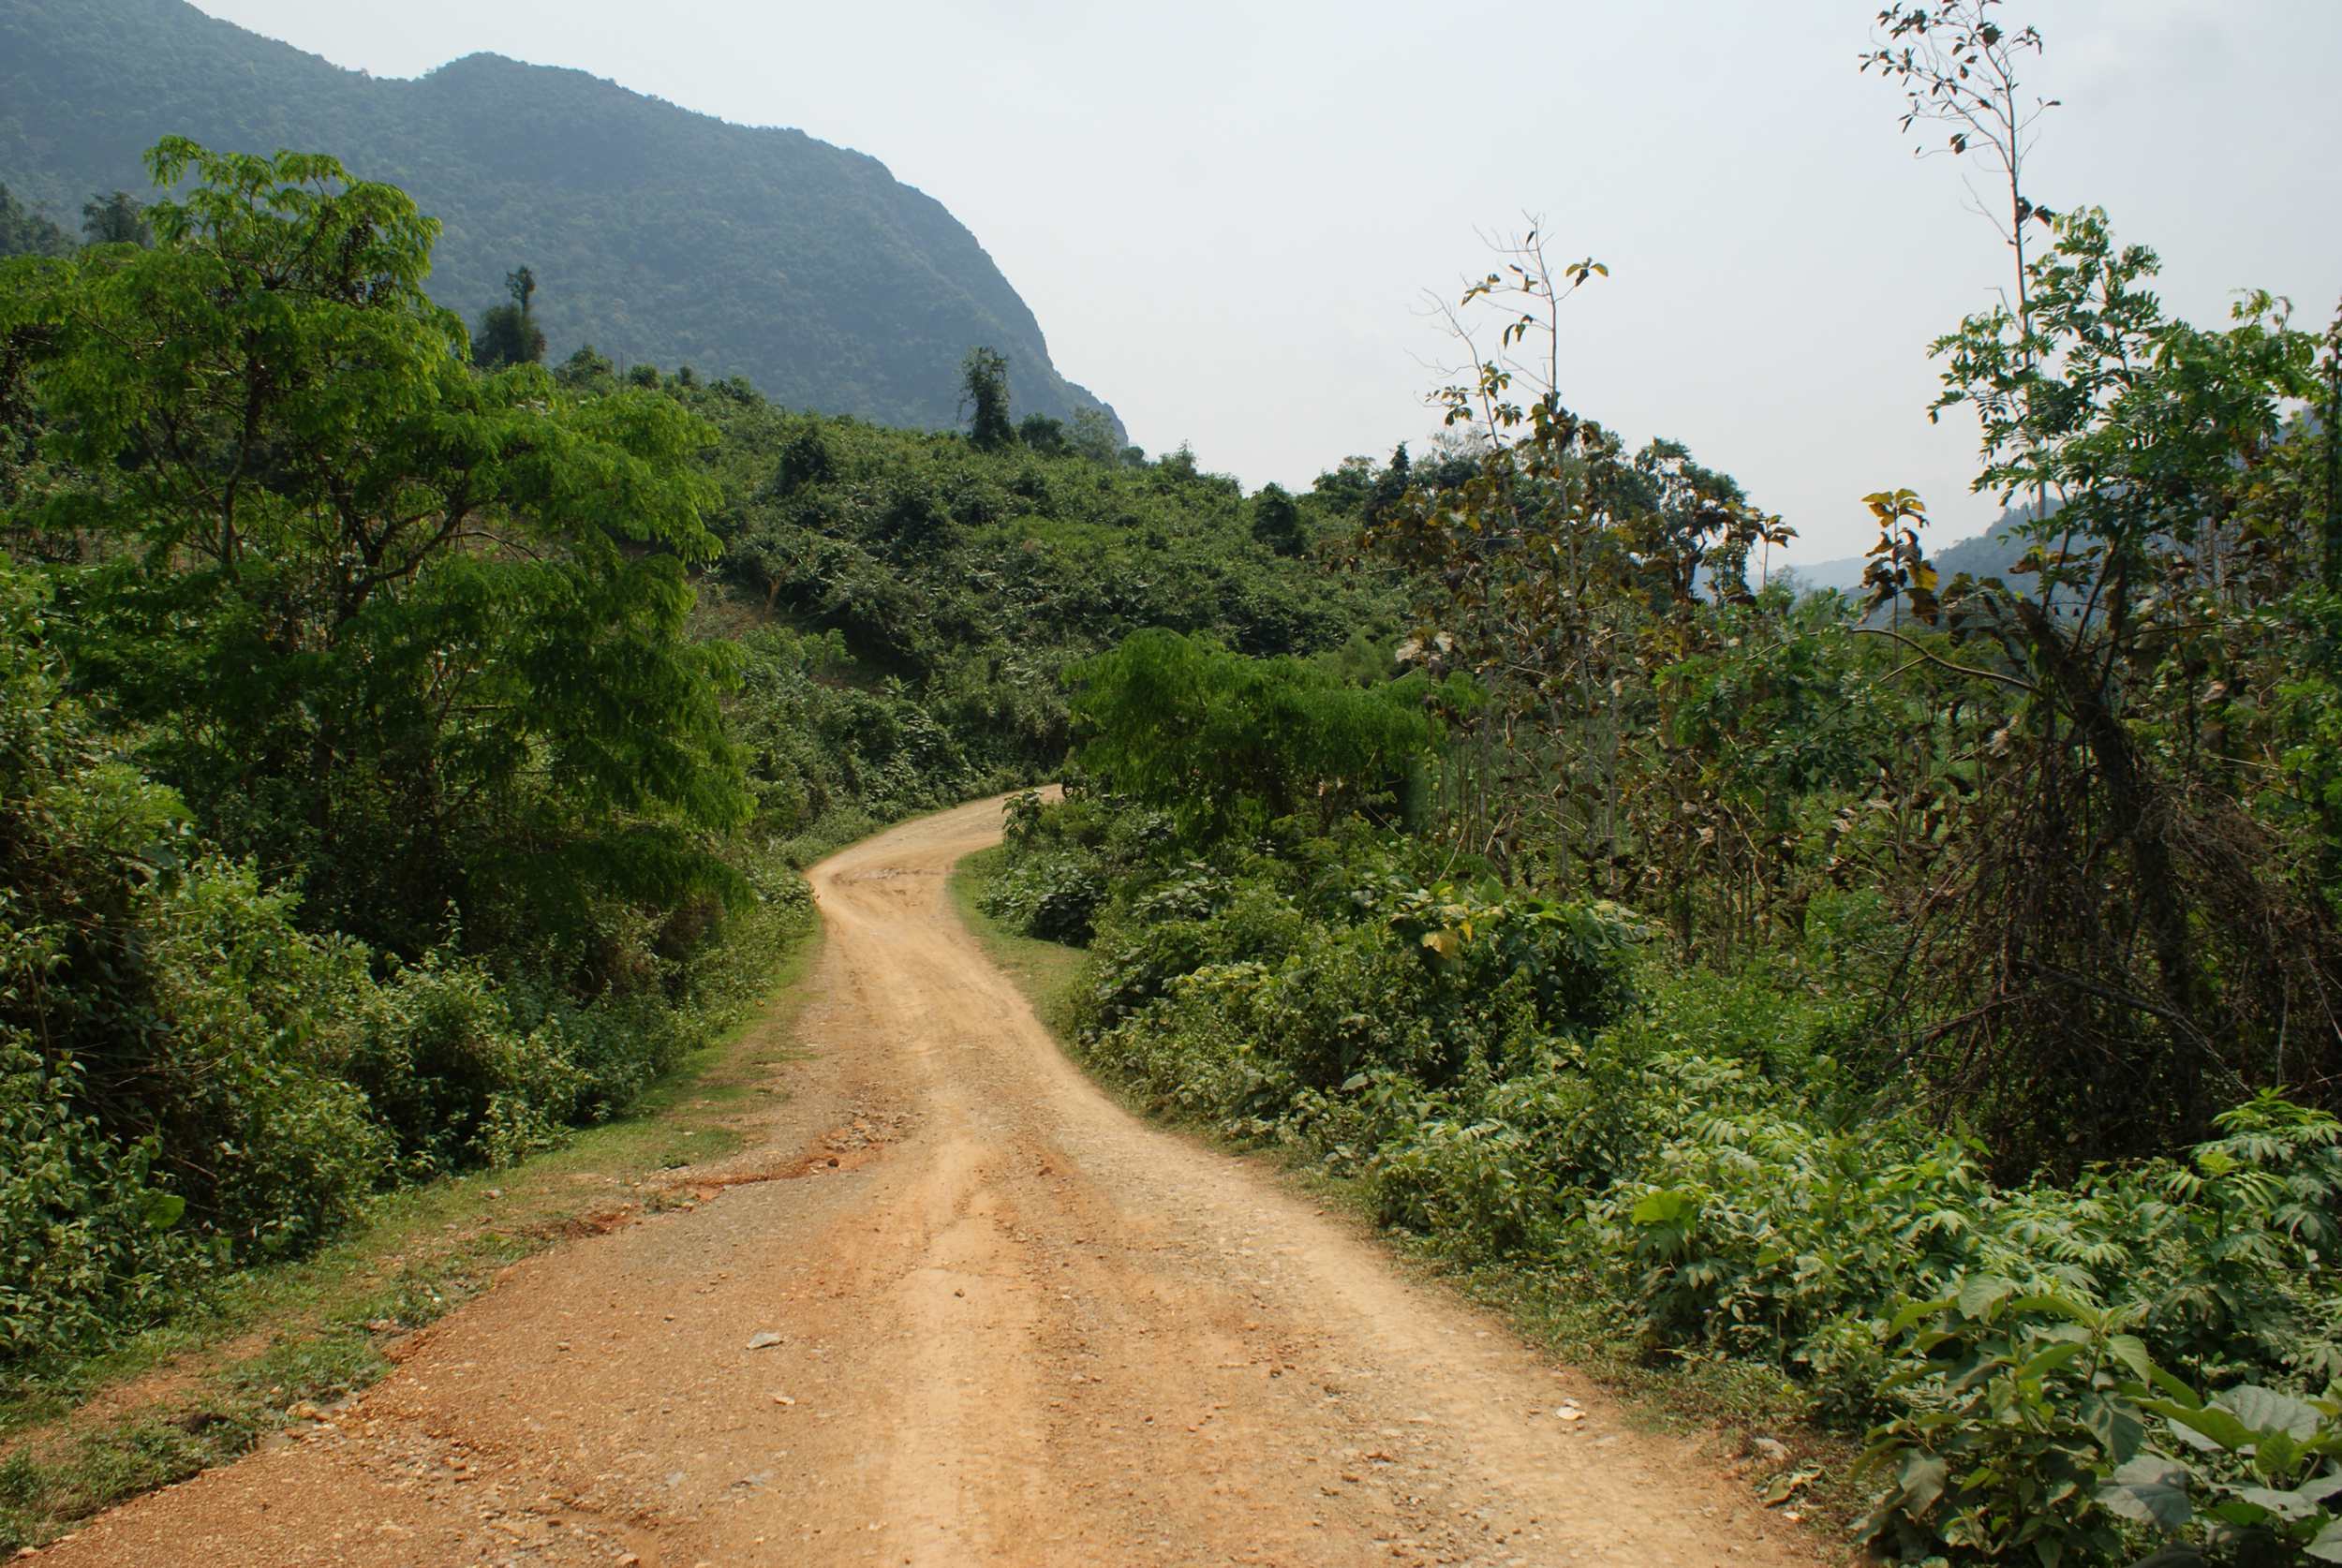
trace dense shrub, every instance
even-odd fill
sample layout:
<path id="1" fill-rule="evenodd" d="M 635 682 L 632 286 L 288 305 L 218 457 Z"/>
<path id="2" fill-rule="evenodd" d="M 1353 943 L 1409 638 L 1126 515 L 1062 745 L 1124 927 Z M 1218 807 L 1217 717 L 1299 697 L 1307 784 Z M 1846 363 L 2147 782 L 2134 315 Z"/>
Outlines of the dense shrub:
<path id="1" fill-rule="evenodd" d="M 145 1321 L 171 1303 L 207 1257 L 176 1224 L 185 1202 L 154 1183 L 155 1140 L 113 1140 L 82 1108 L 78 1066 L 69 1059 L 48 1062 L 19 1035 L 0 1032 L 0 1134 L 10 1155 L 0 1166 L 0 1364 L 93 1346 L 125 1324 Z M 10 983 L 23 975 L 12 966 L 0 973 Z"/>
<path id="2" fill-rule="evenodd" d="M 410 963 L 378 957 L 350 938 L 305 929 L 298 895 L 201 843 L 177 797 L 117 758 L 109 736 L 65 689 L 37 584 L 0 562 L 0 1365 L 91 1348 L 165 1311 L 213 1267 L 296 1255 L 333 1234 L 390 1182 L 509 1161 L 557 1141 L 567 1127 L 620 1113 L 736 1003 L 759 992 L 774 948 L 810 918 L 802 880 L 785 869 L 749 868 L 751 895 L 736 912 L 711 905 L 687 932 L 618 903 L 594 916 L 591 935 L 492 961 L 447 944 Z M 603 977 L 600 994 L 586 997 L 555 978 L 562 958 Z"/>
<path id="3" fill-rule="evenodd" d="M 1094 917 L 1105 895 L 1105 882 L 1098 871 L 1081 858 L 1063 854 L 1021 857 L 1012 869 L 986 889 L 982 904 L 986 911 L 1027 935 L 1076 946 L 1087 946 L 1092 935 Z"/>
<path id="4" fill-rule="evenodd" d="M 116 1110 L 116 1120 L 158 1137 L 164 1169 L 191 1204 L 191 1217 L 206 1231 L 224 1238 L 238 1262 L 304 1250 L 345 1223 L 387 1175 L 393 1140 L 372 1113 L 363 1088 L 344 1076 L 349 1062 L 344 1023 L 373 989 L 363 950 L 346 939 L 313 938 L 292 923 L 292 895 L 260 891 L 249 867 L 206 858 L 165 888 L 139 897 L 128 947 L 141 955 L 152 1008 L 139 1060 L 113 1060 L 118 1093 L 134 1094 L 139 1105 Z"/>
<path id="5" fill-rule="evenodd" d="M 1877 1107 L 1866 1094 L 1864 1010 L 1839 976 L 1868 913 L 1843 899 L 1816 910 L 1810 940 L 1786 962 L 1734 974 L 1675 965 L 1623 910 L 1419 878 L 1423 859 L 1404 842 L 1268 840 L 1195 852 L 1105 797 L 1078 796 L 1065 806 L 1015 812 L 1011 874 L 1051 885 L 1090 871 L 1108 886 L 1078 1000 L 1083 1052 L 1165 1113 L 1297 1151 L 1358 1182 L 1381 1217 L 1467 1259 L 1565 1268 L 1624 1308 L 1651 1350 L 1767 1362 L 1803 1384 L 1820 1419 L 1873 1429 L 1882 1497 L 1864 1529 L 1875 1549 L 1917 1562 L 2063 1561 L 2290 1562 L 2342 1547 L 2329 1529 L 2342 1431 L 2342 1124 L 2269 1093 L 2232 1109 L 2186 1158 L 2091 1168 L 2073 1181 L 1998 1182 L 1974 1138 Z"/>

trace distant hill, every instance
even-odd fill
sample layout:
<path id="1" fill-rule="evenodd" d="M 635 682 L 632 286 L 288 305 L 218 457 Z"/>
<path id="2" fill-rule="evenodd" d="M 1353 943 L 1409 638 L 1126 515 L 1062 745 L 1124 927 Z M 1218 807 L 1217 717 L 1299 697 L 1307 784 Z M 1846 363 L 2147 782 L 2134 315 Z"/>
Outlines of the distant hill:
<path id="1" fill-rule="evenodd" d="M 587 340 L 617 362 L 691 366 L 704 377 L 744 376 L 778 403 L 933 428 L 956 422 L 960 359 L 971 347 L 986 344 L 1009 356 L 1015 413 L 1064 416 L 1104 405 L 1054 370 L 1037 320 L 975 239 L 936 200 L 897 181 L 879 161 L 793 130 L 734 126 L 579 73 L 475 54 L 413 81 L 374 79 L 207 16 L 181 0 L 0 0 L 0 178 L 23 203 L 78 234 L 82 205 L 96 191 L 147 191 L 140 156 L 164 134 L 182 133 L 216 149 L 331 152 L 360 176 L 399 184 L 444 225 L 431 291 L 469 321 L 503 299 L 506 272 L 526 263 L 540 282 L 535 308 L 556 361 Z"/>
<path id="2" fill-rule="evenodd" d="M 1964 571 L 1977 578 L 2000 577 L 2016 590 L 2024 591 L 2028 579 L 2010 574 L 2010 568 L 2022 557 L 2024 546 L 2008 536 L 2008 530 L 2023 517 L 2022 510 L 2011 508 L 1988 531 L 1939 549 L 1929 542 L 1929 557 L 1946 584 Z M 1853 594 L 1860 587 L 1868 560 L 1865 556 L 1850 556 L 1791 568 L 1800 585 L 1812 589 L 1834 588 Z"/>

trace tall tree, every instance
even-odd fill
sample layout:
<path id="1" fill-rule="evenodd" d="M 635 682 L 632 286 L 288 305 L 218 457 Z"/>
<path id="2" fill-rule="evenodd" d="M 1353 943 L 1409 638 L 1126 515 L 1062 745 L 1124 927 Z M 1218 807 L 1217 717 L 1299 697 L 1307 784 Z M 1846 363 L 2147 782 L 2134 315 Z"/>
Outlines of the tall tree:
<path id="1" fill-rule="evenodd" d="M 1007 357 L 993 348 L 982 346 L 970 349 L 962 363 L 962 414 L 970 422 L 970 438 L 975 446 L 987 451 L 1001 451 L 1015 441 L 1015 431 L 1011 420 Z"/>
<path id="2" fill-rule="evenodd" d="M 2030 226 L 2053 224 L 2055 213 L 2032 201 L 2023 179 L 2040 119 L 2059 101 L 2027 94 L 2018 73 L 2023 56 L 2042 54 L 2045 41 L 2036 27 L 2008 25 L 1995 16 L 2004 0 L 1909 0 L 1878 12 L 1874 47 L 1860 58 L 1864 74 L 1875 68 L 1903 86 L 1907 107 L 1900 124 L 1906 134 L 1921 121 L 1946 128 L 1943 146 L 1922 141 L 1914 151 L 1920 156 L 1945 153 L 1981 161 L 1998 179 L 1999 214 L 1979 204 L 1975 210 L 1994 227 L 2010 251 L 2016 339 L 2023 362 L 2029 365 L 2041 350 L 2032 334 Z M 2047 490 L 2037 488 L 2032 503 L 2037 516 L 2049 511 Z"/>
<path id="3" fill-rule="evenodd" d="M 103 561 L 69 582 L 76 667 L 155 729 L 150 762 L 185 791 L 215 837 L 306 882 L 311 914 L 408 952 L 433 939 L 450 901 L 470 910 L 474 892 L 539 921 L 574 920 L 598 886 L 657 899 L 719 878 L 693 835 L 737 817 L 743 792 L 715 703 L 732 654 L 688 640 L 689 566 L 715 554 L 689 460 L 709 434 L 667 397 L 630 391 L 574 405 L 533 364 L 482 378 L 464 364 L 462 326 L 422 292 L 436 227 L 397 189 L 354 180 L 327 156 L 219 155 L 174 138 L 149 155 L 156 184 L 187 192 L 153 207 L 154 250 L 98 249 L 38 272 L 22 261 L 0 297 L 0 331 L 22 353 L 52 461 L 82 475 L 35 512 L 41 525 L 110 540 Z"/>
<path id="4" fill-rule="evenodd" d="M 142 205 L 126 191 L 117 190 L 110 194 L 96 194 L 83 205 L 83 231 L 88 243 L 94 244 L 130 244 L 144 245 L 153 243 L 152 228 Z"/>
<path id="5" fill-rule="evenodd" d="M 538 286 L 530 268 L 523 266 L 507 274 L 506 282 L 510 302 L 482 313 L 473 342 L 474 362 L 487 369 L 542 362 L 547 339 L 533 318 L 532 300 Z"/>
<path id="6" fill-rule="evenodd" d="M 1288 492 L 1273 482 L 1265 486 L 1253 500 L 1252 533 L 1256 540 L 1280 555 L 1296 556 L 1304 552 L 1306 537 L 1298 506 Z"/>
<path id="7" fill-rule="evenodd" d="M 1938 584 L 1918 546 L 1919 498 L 1899 491 L 1870 497 L 1883 528 L 1870 575 L 1875 598 L 1905 589 L 1916 625 L 1864 628 L 1934 670 L 1986 685 L 2007 703 L 1967 777 L 1938 803 L 1964 823 L 1917 906 L 1914 941 L 1961 1003 L 1927 1038 L 1945 1054 L 1938 1076 L 2008 1105 L 2004 1147 L 2055 1159 L 2045 1121 L 2099 1152 L 2204 1136 L 2216 1097 L 2282 1075 L 2290 1048 L 2342 1027 L 2342 949 L 2224 776 L 2264 761 L 2227 755 L 2224 738 L 2248 730 L 2239 623 L 2287 595 L 2311 553 L 2266 505 L 2284 403 L 2315 395 L 2314 339 L 2290 328 L 2283 301 L 2247 295 L 2226 333 L 2166 319 L 2152 290 L 2153 252 L 2114 243 L 2103 212 L 2052 213 L 2024 183 L 2037 126 L 2055 102 L 2025 89 L 2019 66 L 2044 49 L 2038 31 L 2002 21 L 1998 0 L 1926 0 L 1886 8 L 1861 64 L 1901 82 L 1905 131 L 1925 121 L 1945 134 L 1919 149 L 1981 160 L 2000 185 L 1992 219 L 2011 252 L 2011 291 L 1933 346 L 1947 366 L 1932 416 L 1964 406 L 1979 414 L 1984 461 L 1974 488 L 2030 503 L 2010 530 L 2024 542 L 2025 592 L 1993 579 Z"/>
<path id="8" fill-rule="evenodd" d="M 60 256 L 67 254 L 74 248 L 70 238 L 47 217 L 27 208 L 10 192 L 5 184 L 0 184 L 0 258 L 22 255 Z"/>

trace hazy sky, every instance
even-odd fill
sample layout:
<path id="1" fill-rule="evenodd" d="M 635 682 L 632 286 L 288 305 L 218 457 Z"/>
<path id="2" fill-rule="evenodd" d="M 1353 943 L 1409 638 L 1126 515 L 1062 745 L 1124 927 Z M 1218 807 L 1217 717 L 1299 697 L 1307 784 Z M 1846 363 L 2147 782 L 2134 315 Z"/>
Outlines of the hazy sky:
<path id="1" fill-rule="evenodd" d="M 1420 317 L 1423 290 L 1486 269 L 1478 235 L 1541 212 L 1559 252 L 1601 258 L 1611 273 L 1567 307 L 1564 395 L 1633 441 L 1671 435 L 1801 531 L 1793 559 L 1856 554 L 1871 537 L 1860 496 L 1908 484 L 1934 506 L 1939 545 L 1977 530 L 1994 509 L 1965 492 L 1975 466 L 1973 424 L 1924 417 L 1936 382 L 1923 345 L 1991 299 L 2006 253 L 1966 201 L 1955 163 L 1912 159 L 1892 88 L 1855 70 L 1878 0 L 1549 0 L 1511 8 L 1299 0 L 1148 6 L 1060 0 L 896 0 L 882 7 L 764 0 L 197 0 L 204 10 L 376 75 L 411 76 L 479 50 L 581 69 L 737 123 L 789 126 L 877 156 L 966 223 L 1036 312 L 1060 369 L 1110 401 L 1150 451 L 1191 440 L 1206 467 L 1300 487 L 1345 455 L 1420 439 L 1437 425 L 1421 402 L 1445 343 Z M 2121 238 L 2156 246 L 2172 311 L 2209 325 L 2247 285 L 2291 294 L 2305 324 L 2323 328 L 2342 293 L 2341 0 L 2016 0 L 2007 15 L 2039 25 L 2050 45 L 2032 80 L 2057 98 L 2036 156 L 2036 200 L 2107 206 Z"/>

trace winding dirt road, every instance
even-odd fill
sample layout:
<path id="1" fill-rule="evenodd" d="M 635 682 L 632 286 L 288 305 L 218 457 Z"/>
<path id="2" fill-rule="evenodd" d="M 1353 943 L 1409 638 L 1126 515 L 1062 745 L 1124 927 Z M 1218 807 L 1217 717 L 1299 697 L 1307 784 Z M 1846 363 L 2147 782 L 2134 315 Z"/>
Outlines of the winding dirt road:
<path id="1" fill-rule="evenodd" d="M 748 1153 L 686 1174 L 711 1200 L 555 1249 L 424 1335 L 394 1374 L 294 1442 L 124 1507 L 39 1557 L 45 1568 L 77 1565 L 449 1564 L 1799 1564 L 1816 1561 L 1708 1451 L 1634 1431 L 1587 1387 L 1522 1349 L 1496 1322 L 1402 1276 L 1375 1243 L 1252 1165 L 1133 1119 L 1074 1068 L 956 917 L 943 884 L 952 863 L 999 837 L 997 801 L 906 824 L 834 857 L 811 874 L 828 929 L 797 1060 L 776 1070 L 789 1096 L 759 1115 Z M 1573 1395 L 1584 1417 L 1555 1416 Z"/>

